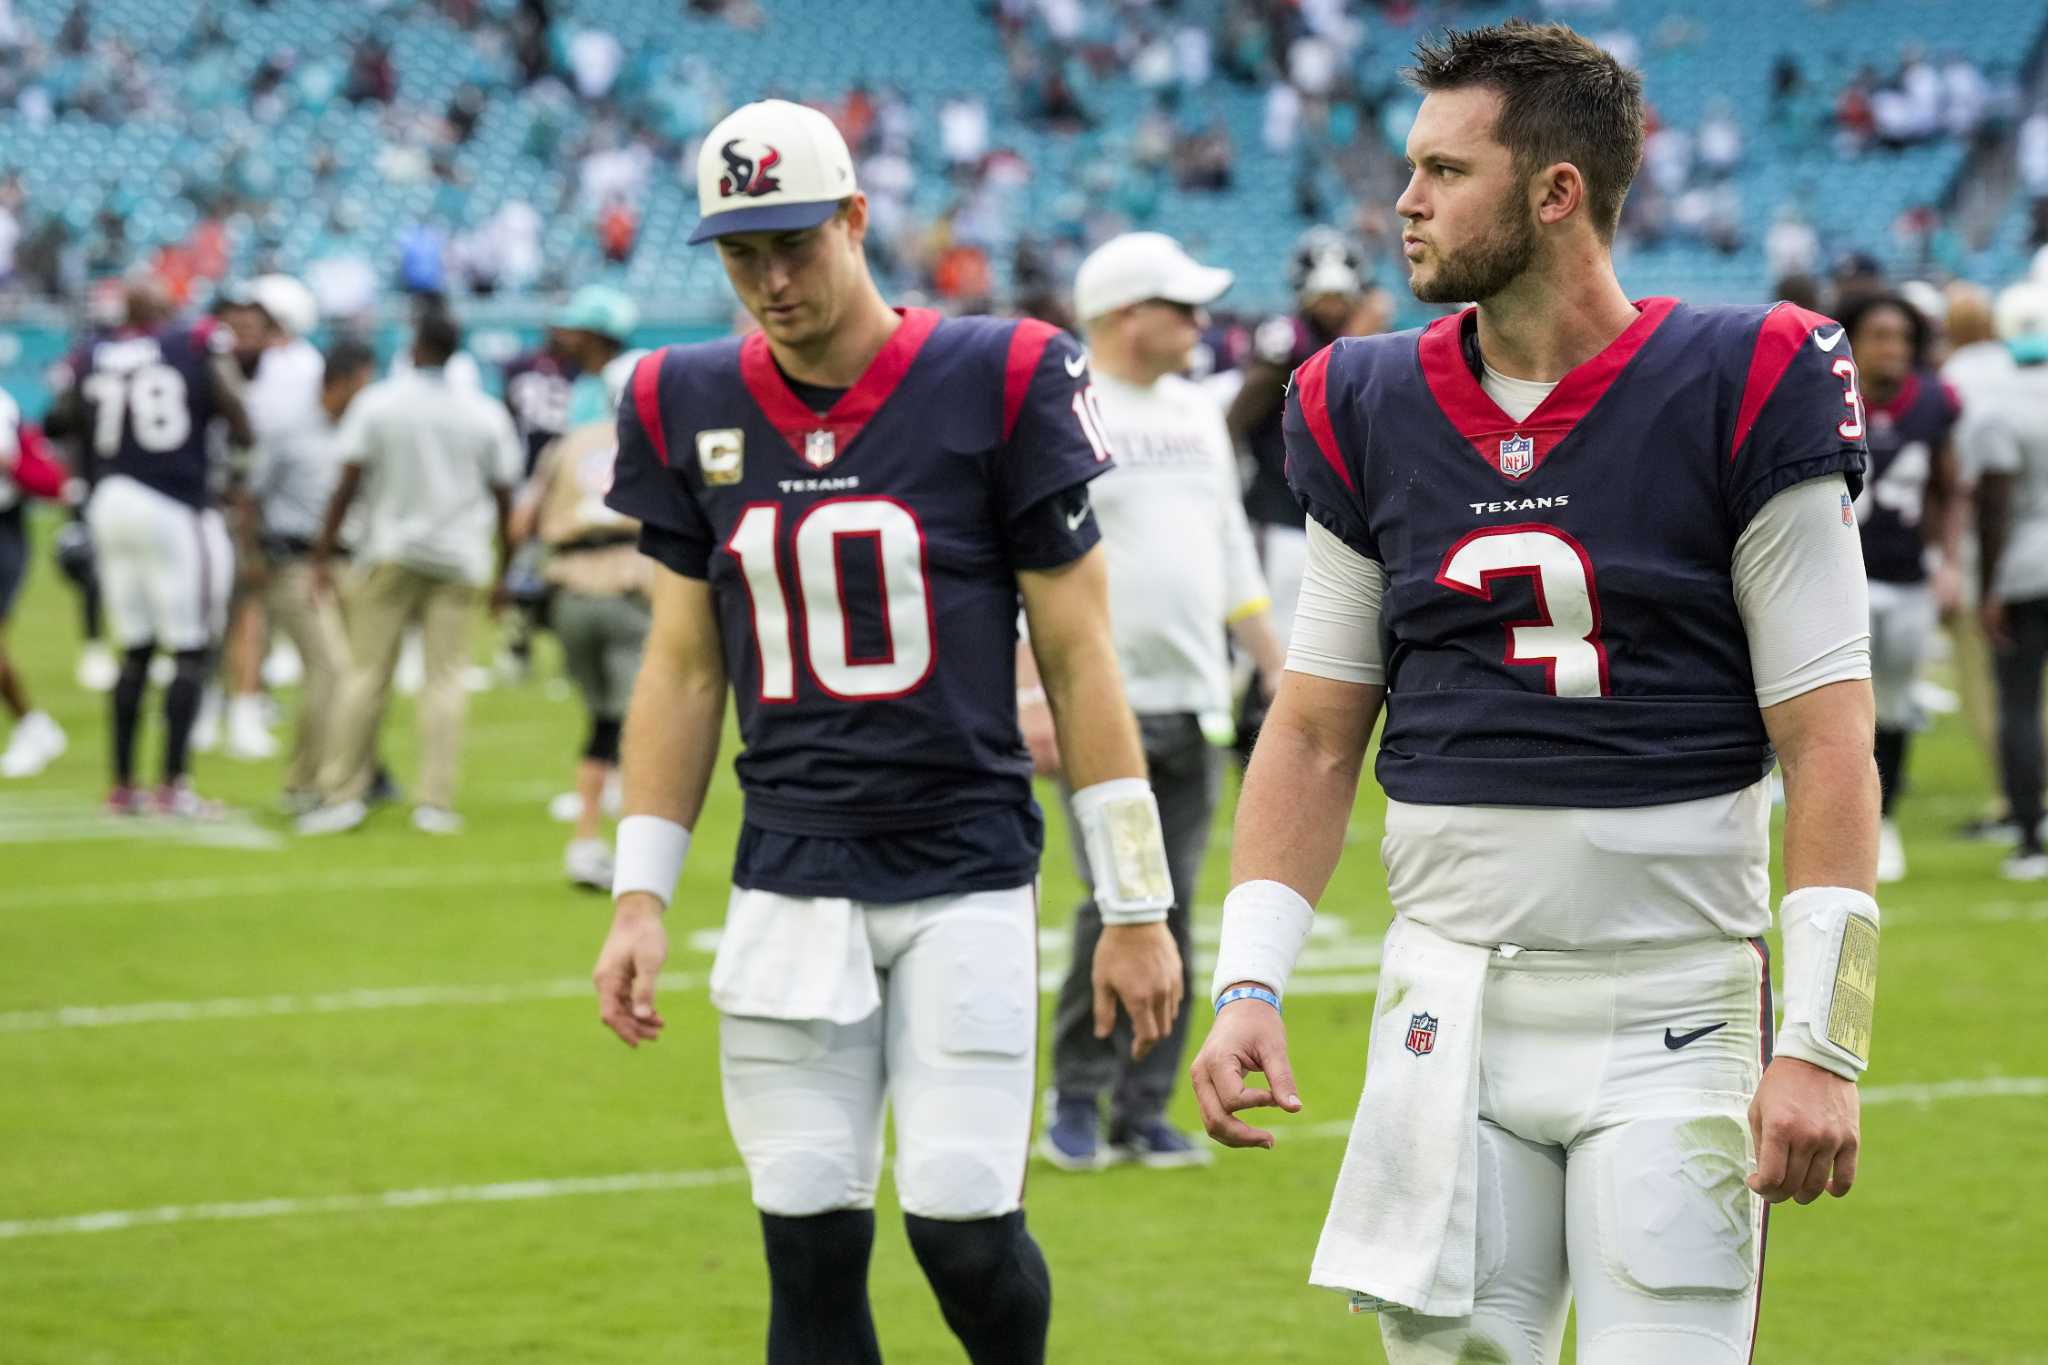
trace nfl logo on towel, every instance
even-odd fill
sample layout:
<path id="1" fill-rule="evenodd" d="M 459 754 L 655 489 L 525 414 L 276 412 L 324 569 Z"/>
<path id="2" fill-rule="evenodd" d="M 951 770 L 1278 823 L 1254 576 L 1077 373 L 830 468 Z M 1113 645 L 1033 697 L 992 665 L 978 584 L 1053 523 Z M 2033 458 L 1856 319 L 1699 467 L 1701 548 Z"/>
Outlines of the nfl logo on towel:
<path id="1" fill-rule="evenodd" d="M 1438 1019 L 1429 1013 L 1416 1013 L 1411 1015 L 1405 1045 L 1408 1050 L 1418 1056 L 1429 1054 L 1433 1049 L 1438 1027 Z"/>
<path id="2" fill-rule="evenodd" d="M 1534 464 L 1532 439 L 1518 434 L 1511 438 L 1499 442 L 1499 464 L 1501 472 L 1508 477 L 1519 479 L 1529 473 Z"/>
<path id="3" fill-rule="evenodd" d="M 836 458 L 836 440 L 832 430 L 818 430 L 807 433 L 803 454 L 805 461 L 813 467 L 823 468 L 831 464 Z"/>

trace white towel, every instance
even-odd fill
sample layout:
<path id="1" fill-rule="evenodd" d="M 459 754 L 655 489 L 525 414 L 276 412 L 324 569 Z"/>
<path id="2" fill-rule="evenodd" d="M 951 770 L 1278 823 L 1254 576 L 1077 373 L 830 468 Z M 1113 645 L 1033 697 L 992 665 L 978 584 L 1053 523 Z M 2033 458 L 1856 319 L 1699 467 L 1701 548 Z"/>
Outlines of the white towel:
<path id="1" fill-rule="evenodd" d="M 1475 1226 L 1480 1018 L 1491 949 L 1446 939 L 1420 924 L 1397 916 L 1384 947 L 1365 1085 L 1311 1271 L 1311 1284 L 1353 1292 L 1355 1307 L 1397 1306 L 1430 1316 L 1460 1317 L 1472 1312 L 1475 1275 Z"/>
<path id="2" fill-rule="evenodd" d="M 734 888 L 709 982 L 712 1005 L 724 1014 L 791 1020 L 826 1020 L 843 1025 L 859 1021 L 879 1008 L 881 999 L 863 913 L 855 902 L 841 898 L 791 897 L 764 891 Z"/>

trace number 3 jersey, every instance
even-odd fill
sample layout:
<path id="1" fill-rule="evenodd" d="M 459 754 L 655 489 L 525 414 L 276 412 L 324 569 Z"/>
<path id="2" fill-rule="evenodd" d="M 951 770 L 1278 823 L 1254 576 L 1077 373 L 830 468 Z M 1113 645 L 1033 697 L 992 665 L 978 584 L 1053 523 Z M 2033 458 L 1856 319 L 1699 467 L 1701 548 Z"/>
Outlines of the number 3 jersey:
<path id="1" fill-rule="evenodd" d="M 643 521 L 642 547 L 674 571 L 710 583 L 744 747 L 735 764 L 747 806 L 733 877 L 737 885 L 789 894 L 893 902 L 1021 885 L 1034 877 L 1043 834 L 1014 701 L 1019 570 L 1050 569 L 1083 555 L 1099 539 L 1083 485 L 1110 466 L 1090 405 L 1085 355 L 1069 336 L 1040 322 L 961 318 L 911 308 L 862 378 L 821 416 L 795 396 L 761 335 L 660 351 L 639 364 L 622 402 L 611 507 Z"/>
<path id="2" fill-rule="evenodd" d="M 1761 781 L 1772 762 L 1734 582 L 1735 545 L 1753 518 L 1779 492 L 1834 474 L 1846 481 L 1818 510 L 1831 522 L 1846 572 L 1859 572 L 1850 507 L 1865 461 L 1855 369 L 1839 325 L 1798 308 L 1699 309 L 1651 298 L 1619 339 L 1567 375 L 1520 421 L 1506 414 L 1482 385 L 1472 309 L 1417 332 L 1339 341 L 1296 371 L 1287 407 L 1288 478 L 1310 516 L 1385 571 L 1379 626 L 1388 697 L 1376 772 L 1390 799 L 1385 852 L 1395 906 L 1465 940 L 1567 948 L 1760 931 L 1768 922 L 1768 799 Z"/>

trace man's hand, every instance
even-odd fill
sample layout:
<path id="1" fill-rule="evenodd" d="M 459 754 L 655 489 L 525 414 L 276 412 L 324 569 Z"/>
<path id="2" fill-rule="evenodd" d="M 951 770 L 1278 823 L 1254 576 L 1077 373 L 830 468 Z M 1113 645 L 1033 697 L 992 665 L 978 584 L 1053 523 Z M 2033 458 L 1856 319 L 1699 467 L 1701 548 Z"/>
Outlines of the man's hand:
<path id="1" fill-rule="evenodd" d="M 1995 649 L 2007 648 L 2011 643 L 2006 628 L 2004 603 L 1997 597 L 1987 595 L 1979 605 L 1980 628 L 1988 643 Z"/>
<path id="2" fill-rule="evenodd" d="M 660 900 L 645 892 L 630 892 L 619 899 L 613 923 L 593 974 L 600 1003 L 601 1020 L 627 1045 L 637 1048 L 641 1042 L 656 1042 L 664 1022 L 654 1007 L 656 984 L 668 950 Z"/>
<path id="3" fill-rule="evenodd" d="M 1288 1059 L 1284 1024 L 1279 1012 L 1260 1000 L 1244 998 L 1223 1007 L 1191 1067 L 1190 1073 L 1208 1135 L 1226 1147 L 1273 1147 L 1275 1137 L 1269 1132 L 1252 1128 L 1234 1115 L 1245 1109 L 1276 1106 L 1291 1114 L 1302 1109 Z M 1254 1072 L 1264 1075 L 1267 1088 L 1246 1088 L 1245 1077 Z"/>
<path id="4" fill-rule="evenodd" d="M 1944 623 L 1952 621 L 1963 605 L 1963 578 L 1960 569 L 1946 557 L 1935 569 L 1932 580 L 1932 588 L 1940 620 Z"/>
<path id="5" fill-rule="evenodd" d="M 1095 1037 L 1107 1038 L 1113 1030 L 1119 1004 L 1130 1014 L 1133 1024 L 1132 1058 L 1140 1059 L 1169 1034 L 1184 997 L 1183 968 L 1178 948 L 1165 922 L 1103 927 L 1092 963 Z"/>
<path id="6" fill-rule="evenodd" d="M 1052 776 L 1060 770 L 1060 758 L 1053 716 L 1048 702 L 1041 698 L 1019 701 L 1019 723 L 1023 738 L 1032 759 L 1034 776 Z"/>
<path id="7" fill-rule="evenodd" d="M 1797 1058 L 1782 1057 L 1770 1063 L 1748 1110 L 1758 1168 L 1746 1180 L 1750 1188 L 1774 1204 L 1791 1198 L 1803 1206 L 1814 1201 L 1824 1191 L 1838 1198 L 1848 1195 L 1854 1180 L 1859 1150 L 1859 1098 L 1855 1084 Z"/>
<path id="8" fill-rule="evenodd" d="M 334 586 L 331 562 L 323 556 L 316 555 L 310 560 L 309 569 L 312 594 L 317 598 L 332 598 L 334 594 Z"/>

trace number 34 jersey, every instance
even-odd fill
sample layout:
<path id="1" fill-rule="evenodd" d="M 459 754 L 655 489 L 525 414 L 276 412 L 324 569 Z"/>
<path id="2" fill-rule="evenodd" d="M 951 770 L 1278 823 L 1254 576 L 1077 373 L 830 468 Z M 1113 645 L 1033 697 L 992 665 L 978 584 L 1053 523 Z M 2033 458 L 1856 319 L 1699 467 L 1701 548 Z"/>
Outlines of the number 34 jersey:
<path id="1" fill-rule="evenodd" d="M 623 398 L 611 506 L 643 521 L 643 547 L 677 573 L 710 583 L 744 747 L 735 765 L 747 803 L 735 883 L 782 893 L 892 902 L 1020 885 L 1035 875 L 1041 832 L 1016 713 L 1017 570 L 1050 569 L 1083 555 L 1099 538 L 1083 485 L 1110 466 L 1091 407 L 1085 355 L 1068 335 L 1040 322 L 961 318 L 911 308 L 862 378 L 821 417 L 794 395 L 761 335 L 664 350 L 641 361 Z"/>
<path id="2" fill-rule="evenodd" d="M 1288 480 L 1310 515 L 1387 572 L 1380 624 L 1389 696 L 1376 773 L 1390 798 L 1416 804 L 1605 808 L 1654 806 L 1726 794 L 1758 782 L 1772 763 L 1731 576 L 1734 546 L 1751 519 L 1777 492 L 1825 475 L 1845 476 L 1844 522 L 1865 468 L 1864 415 L 1854 363 L 1840 325 L 1797 307 L 1699 308 L 1652 298 L 1611 346 L 1575 369 L 1522 421 L 1505 414 L 1480 386 L 1474 309 L 1407 333 L 1338 341 L 1295 372 L 1286 413 Z"/>

